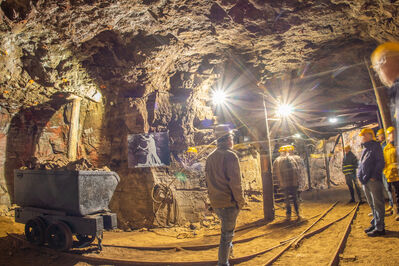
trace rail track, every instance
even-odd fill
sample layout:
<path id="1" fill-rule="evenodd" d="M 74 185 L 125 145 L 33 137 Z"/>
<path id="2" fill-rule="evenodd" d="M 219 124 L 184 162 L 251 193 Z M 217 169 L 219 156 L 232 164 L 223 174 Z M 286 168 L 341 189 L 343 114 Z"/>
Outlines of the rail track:
<path id="1" fill-rule="evenodd" d="M 197 252 L 206 252 L 199 257 L 214 257 L 217 252 L 218 243 L 211 243 L 196 245 L 179 244 L 159 246 L 151 246 L 147 247 L 137 246 L 104 245 L 104 249 L 101 254 L 95 253 L 95 248 L 92 246 L 82 250 L 72 250 L 68 252 L 59 252 L 44 246 L 35 246 L 26 241 L 22 236 L 11 234 L 9 236 L 18 241 L 31 248 L 40 250 L 52 254 L 67 256 L 67 257 L 93 264 L 132 265 L 215 265 L 218 261 L 205 259 L 201 260 L 180 261 L 172 258 L 177 254 L 183 254 L 183 257 L 196 257 Z M 295 252 L 295 248 L 299 246 L 300 242 L 304 239 L 309 238 L 322 232 L 331 226 L 343 220 L 349 216 L 351 217 L 349 222 L 345 227 L 345 231 L 334 253 L 330 255 L 331 259 L 330 265 L 337 265 L 339 258 L 339 253 L 342 252 L 343 248 L 350 230 L 350 225 L 355 217 L 359 204 L 343 215 L 323 225 L 319 224 L 337 205 L 337 201 L 321 214 L 315 216 L 308 219 L 308 221 L 317 218 L 313 223 L 300 233 L 283 240 L 272 246 L 238 257 L 230 259 L 231 264 L 245 263 L 255 258 L 263 262 L 255 265 L 270 265 L 274 263 L 284 254 L 288 252 Z M 249 244 L 263 246 L 265 241 L 262 238 L 272 233 L 271 231 L 240 239 L 233 242 L 237 244 L 245 245 Z M 281 247 L 283 248 L 271 258 L 262 261 L 262 256 L 269 255 L 268 253 L 276 250 Z M 296 224 L 292 224 L 278 229 L 278 230 L 287 233 L 287 229 Z M 166 258 L 163 260 L 156 261 L 149 258 L 153 257 L 162 257 Z M 242 227 L 241 231 L 254 227 Z M 132 252 L 132 255 L 126 256 L 120 254 L 126 254 Z M 316 225 L 320 228 L 315 229 Z M 256 224 L 255 228 L 260 226 Z"/>

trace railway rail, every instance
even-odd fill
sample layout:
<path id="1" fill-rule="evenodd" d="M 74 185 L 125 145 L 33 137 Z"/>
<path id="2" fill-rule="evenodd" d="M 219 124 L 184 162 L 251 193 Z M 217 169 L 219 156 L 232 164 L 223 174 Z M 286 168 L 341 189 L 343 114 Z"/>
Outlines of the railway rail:
<path id="1" fill-rule="evenodd" d="M 339 255 L 342 251 L 350 230 L 350 225 L 355 217 L 359 204 L 340 217 L 314 230 L 315 225 L 320 226 L 320 222 L 335 208 L 338 202 L 336 202 L 320 215 L 316 215 L 308 220 L 318 217 L 313 223 L 300 233 L 294 236 L 279 242 L 278 244 L 250 254 L 230 259 L 231 264 L 236 264 L 249 261 L 255 257 L 259 258 L 264 256 L 271 251 L 283 247 L 285 247 L 265 263 L 260 263 L 263 265 L 270 265 L 277 261 L 285 252 L 295 252 L 295 247 L 298 247 L 300 242 L 304 239 L 309 238 L 322 232 L 332 225 L 341 221 L 351 215 L 349 223 L 345 228 L 344 234 L 337 247 L 335 252 L 331 256 L 331 260 L 330 265 L 337 265 L 339 259 Z M 36 246 L 27 242 L 22 236 L 11 234 L 9 236 L 17 241 L 23 242 L 25 246 L 44 251 L 48 253 L 66 256 L 77 260 L 95 264 L 142 265 L 177 265 L 181 266 L 186 265 L 214 265 L 218 262 L 215 260 L 188 261 L 153 261 L 141 259 L 122 259 L 112 256 L 106 255 L 102 256 L 98 254 L 89 253 L 96 249 L 89 247 L 89 250 L 83 251 L 74 250 L 66 252 L 62 252 L 51 249 L 44 246 Z M 124 246 L 110 245 L 104 245 L 105 248 L 114 249 L 137 250 L 134 252 L 141 252 L 169 250 L 173 251 L 174 248 L 177 252 L 182 251 L 194 253 L 201 250 L 207 250 L 217 248 L 219 244 L 213 243 L 201 245 L 177 245 L 150 247 Z M 233 243 L 247 243 L 258 239 L 271 233 L 267 232 L 258 235 L 237 240 Z M 286 229 L 292 225 L 280 229 Z"/>

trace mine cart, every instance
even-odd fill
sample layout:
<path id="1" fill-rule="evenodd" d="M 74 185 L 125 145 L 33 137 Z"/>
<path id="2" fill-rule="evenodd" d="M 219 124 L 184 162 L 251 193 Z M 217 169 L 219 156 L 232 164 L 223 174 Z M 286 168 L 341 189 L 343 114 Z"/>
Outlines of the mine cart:
<path id="1" fill-rule="evenodd" d="M 97 237 L 99 250 L 102 250 L 102 236 L 104 230 L 115 229 L 117 225 L 117 218 L 115 213 L 109 212 L 108 205 L 120 178 L 115 172 L 101 171 L 59 171 L 37 170 L 15 170 L 14 181 L 14 193 L 15 203 L 21 207 L 15 209 L 15 222 L 25 223 L 25 234 L 28 241 L 37 245 L 47 243 L 49 247 L 58 250 L 69 250 L 72 246 L 72 235 L 76 236 L 79 248 L 90 245 Z"/>

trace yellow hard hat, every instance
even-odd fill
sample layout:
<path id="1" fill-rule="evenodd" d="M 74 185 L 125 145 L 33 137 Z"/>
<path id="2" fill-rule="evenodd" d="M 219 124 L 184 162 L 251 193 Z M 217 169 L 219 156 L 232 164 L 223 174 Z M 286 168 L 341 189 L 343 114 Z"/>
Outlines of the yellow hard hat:
<path id="1" fill-rule="evenodd" d="M 350 145 L 346 145 L 344 148 L 344 150 L 350 150 L 351 148 L 351 146 Z"/>
<path id="2" fill-rule="evenodd" d="M 378 136 L 384 134 L 384 129 L 382 128 L 378 130 L 376 135 Z"/>
<path id="3" fill-rule="evenodd" d="M 392 127 L 389 127 L 386 131 L 387 135 L 388 134 L 394 131 L 395 129 L 395 128 L 391 126 Z"/>
<path id="4" fill-rule="evenodd" d="M 286 146 L 281 146 L 278 151 L 280 152 L 284 152 L 288 150 L 286 148 L 288 147 Z"/>
<path id="5" fill-rule="evenodd" d="M 286 147 L 287 151 L 294 151 L 295 149 L 296 148 L 292 145 L 287 145 L 287 149 Z"/>
<path id="6" fill-rule="evenodd" d="M 363 136 L 368 133 L 369 134 L 371 134 L 373 138 L 373 140 L 375 140 L 375 136 L 374 131 L 370 128 L 364 128 L 364 130 L 363 128 L 359 134 L 359 136 Z"/>
<path id="7" fill-rule="evenodd" d="M 397 42 L 386 42 L 386 43 L 379 45 L 373 52 L 371 56 L 371 61 L 373 66 L 377 65 L 380 60 L 381 60 L 382 56 L 386 55 L 388 53 L 395 53 L 395 52 L 399 53 L 399 43 Z"/>
<path id="8" fill-rule="evenodd" d="M 189 153 L 198 153 L 197 149 L 195 148 L 197 147 L 189 147 L 186 152 Z"/>

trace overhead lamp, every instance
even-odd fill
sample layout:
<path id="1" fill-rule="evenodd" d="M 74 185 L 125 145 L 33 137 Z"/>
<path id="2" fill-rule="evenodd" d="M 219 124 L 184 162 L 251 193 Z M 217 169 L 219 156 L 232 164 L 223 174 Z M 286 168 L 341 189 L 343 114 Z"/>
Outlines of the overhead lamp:
<path id="1" fill-rule="evenodd" d="M 226 100 L 226 96 L 227 96 L 225 92 L 221 90 L 216 90 L 213 92 L 212 99 L 214 104 L 216 105 L 220 105 L 224 104 Z"/>
<path id="2" fill-rule="evenodd" d="M 330 117 L 329 120 L 329 122 L 333 124 L 337 122 L 339 120 L 335 117 Z"/>
<path id="3" fill-rule="evenodd" d="M 294 138 L 301 138 L 301 134 L 297 133 L 295 135 L 294 133 Z"/>
<path id="4" fill-rule="evenodd" d="M 287 104 L 282 104 L 278 107 L 277 111 L 278 115 L 284 117 L 286 117 L 290 115 L 293 111 L 293 109 L 291 105 Z"/>

